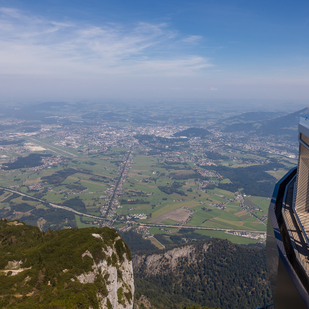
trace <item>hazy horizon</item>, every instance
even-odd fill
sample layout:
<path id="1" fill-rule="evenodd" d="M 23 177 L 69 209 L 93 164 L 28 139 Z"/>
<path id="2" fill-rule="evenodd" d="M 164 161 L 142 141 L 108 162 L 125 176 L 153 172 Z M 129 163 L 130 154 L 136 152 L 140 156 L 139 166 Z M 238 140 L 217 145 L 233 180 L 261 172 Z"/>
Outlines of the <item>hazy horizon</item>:
<path id="1" fill-rule="evenodd" d="M 309 27 L 306 14 L 309 5 L 305 2 L 297 6 L 287 2 L 271 2 L 247 3 L 236 1 L 223 1 L 219 4 L 213 1 L 203 2 L 173 1 L 139 1 L 104 3 L 95 0 L 87 1 L 40 1 L 34 0 L 26 2 L 0 0 L 0 61 L 1 103 L 15 103 L 51 101 L 110 101 L 185 102 L 208 102 L 246 100 L 252 105 L 269 107 L 269 102 L 274 105 L 289 104 L 305 108 L 308 91 L 308 64 L 306 34 Z"/>

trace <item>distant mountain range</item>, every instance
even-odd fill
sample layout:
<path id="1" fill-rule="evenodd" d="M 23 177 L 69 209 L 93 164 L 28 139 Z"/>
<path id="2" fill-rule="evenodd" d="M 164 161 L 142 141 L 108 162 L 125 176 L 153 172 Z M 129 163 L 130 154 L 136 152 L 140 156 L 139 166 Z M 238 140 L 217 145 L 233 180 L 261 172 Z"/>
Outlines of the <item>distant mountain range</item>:
<path id="1" fill-rule="evenodd" d="M 297 129 L 300 116 L 309 114 L 309 108 L 305 108 L 290 114 L 270 112 L 247 112 L 239 115 L 226 118 L 209 127 L 209 129 L 214 128 L 223 132 L 240 132 L 242 131 L 247 133 L 251 132 L 256 134 L 265 135 L 285 135 L 287 139 L 297 140 Z M 188 137 L 186 138 L 198 137 L 203 138 L 212 134 L 209 130 L 202 128 L 192 127 L 185 130 L 175 133 L 173 137 Z"/>
<path id="2" fill-rule="evenodd" d="M 241 122 L 248 122 L 263 121 L 273 119 L 279 116 L 281 116 L 285 115 L 285 113 L 267 112 L 247 112 L 236 116 L 232 116 L 225 119 L 223 123 L 230 124 Z"/>
<path id="3" fill-rule="evenodd" d="M 274 134 L 286 135 L 287 137 L 295 139 L 297 132 L 297 128 L 300 116 L 304 115 L 309 113 L 309 108 L 305 108 L 293 113 L 282 115 L 283 114 L 264 112 L 255 112 L 245 113 L 238 116 L 230 117 L 220 122 L 215 125 L 217 128 L 221 127 L 223 132 L 238 132 L 236 131 L 252 132 L 265 135 Z"/>

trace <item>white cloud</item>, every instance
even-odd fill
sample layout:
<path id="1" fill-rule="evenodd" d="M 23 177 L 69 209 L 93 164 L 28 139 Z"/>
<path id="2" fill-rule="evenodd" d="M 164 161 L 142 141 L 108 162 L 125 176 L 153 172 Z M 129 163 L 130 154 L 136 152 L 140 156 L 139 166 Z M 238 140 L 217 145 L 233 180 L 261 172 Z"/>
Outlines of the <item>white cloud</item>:
<path id="1" fill-rule="evenodd" d="M 189 36 L 183 39 L 183 42 L 192 43 L 194 43 L 202 39 L 202 36 L 196 35 L 192 35 L 190 36 Z"/>
<path id="2" fill-rule="evenodd" d="M 217 91 L 219 89 L 212 87 L 211 86 L 210 91 Z"/>
<path id="3" fill-rule="evenodd" d="M 181 55 L 178 51 L 180 42 L 195 42 L 199 40 L 200 36 L 191 36 L 182 40 L 176 31 L 170 29 L 167 24 L 138 23 L 134 26 L 118 24 L 92 25 L 81 25 L 74 23 L 49 20 L 34 16 L 27 16 L 20 11 L 10 8 L 0 8 L 0 70 L 2 74 L 43 75 L 55 76 L 60 75 L 64 76 L 103 75 L 136 75 L 141 76 L 145 75 L 182 76 L 191 75 L 211 66 L 209 59 L 193 54 Z"/>
<path id="4" fill-rule="evenodd" d="M 18 10 L 17 10 L 13 8 L 11 8 L 1 7 L 0 10 L 0 14 L 1 12 L 4 16 L 5 15 L 15 18 L 20 18 L 21 16 Z"/>

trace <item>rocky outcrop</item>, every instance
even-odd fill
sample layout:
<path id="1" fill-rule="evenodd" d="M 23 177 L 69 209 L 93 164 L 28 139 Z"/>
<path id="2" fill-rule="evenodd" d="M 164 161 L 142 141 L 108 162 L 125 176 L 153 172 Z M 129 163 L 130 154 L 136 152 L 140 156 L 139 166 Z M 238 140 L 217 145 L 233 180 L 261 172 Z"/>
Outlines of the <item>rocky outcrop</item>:
<path id="1" fill-rule="evenodd" d="M 119 309 L 126 308 L 130 309 L 133 308 L 134 282 L 132 261 L 128 259 L 126 252 L 120 260 L 119 258 L 111 265 L 108 261 L 112 258 L 116 251 L 115 246 L 116 241 L 120 240 L 120 237 L 117 237 L 113 245 L 104 249 L 102 244 L 102 249 L 106 255 L 106 259 L 96 262 L 91 253 L 87 250 L 82 254 L 82 258 L 87 257 L 91 258 L 93 262 L 92 267 L 92 271 L 86 272 L 78 276 L 77 279 L 81 284 L 94 283 L 99 279 L 105 286 L 108 293 L 107 297 L 101 293 L 96 293 L 100 308 L 108 308 Z M 98 234 L 92 234 L 92 236 L 104 242 L 103 238 Z"/>
<path id="2" fill-rule="evenodd" d="M 134 301 L 134 308 L 137 309 L 143 309 L 141 308 L 150 309 L 155 309 L 154 305 L 153 307 L 152 305 L 148 299 L 144 295 L 140 295 L 142 296 L 137 300 L 136 298 Z"/>
<path id="3" fill-rule="evenodd" d="M 204 243 L 203 245 L 198 247 L 193 245 L 188 245 L 172 249 L 165 252 L 155 254 L 147 255 L 135 255 L 133 258 L 133 263 L 134 269 L 142 270 L 145 275 L 154 275 L 161 274 L 172 271 L 178 266 L 180 261 L 186 261 L 187 264 L 196 263 L 203 258 L 203 256 L 207 251 L 211 243 Z"/>

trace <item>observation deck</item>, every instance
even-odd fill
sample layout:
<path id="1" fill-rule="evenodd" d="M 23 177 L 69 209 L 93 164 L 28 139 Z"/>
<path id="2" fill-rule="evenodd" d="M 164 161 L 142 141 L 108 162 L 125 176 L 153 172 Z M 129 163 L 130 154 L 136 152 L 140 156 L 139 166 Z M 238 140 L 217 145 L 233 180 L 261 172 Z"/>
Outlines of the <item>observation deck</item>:
<path id="1" fill-rule="evenodd" d="M 298 167 L 292 169 L 276 184 L 269 210 L 267 232 L 266 255 L 275 309 L 304 308 L 309 308 L 309 200 L 309 115 L 301 117 L 299 124 L 299 156 Z"/>

